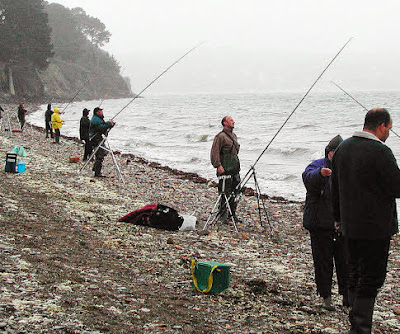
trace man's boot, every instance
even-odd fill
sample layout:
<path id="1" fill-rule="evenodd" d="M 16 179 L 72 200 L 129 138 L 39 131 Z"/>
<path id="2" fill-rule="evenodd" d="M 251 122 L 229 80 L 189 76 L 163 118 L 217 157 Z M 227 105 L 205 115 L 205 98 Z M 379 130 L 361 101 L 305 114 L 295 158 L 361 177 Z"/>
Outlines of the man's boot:
<path id="1" fill-rule="evenodd" d="M 373 313 L 375 301 L 375 297 L 362 297 L 356 296 L 354 300 L 352 311 L 352 315 L 354 323 L 354 327 L 355 327 L 354 331 L 349 333 L 366 334 L 371 334 Z"/>
<path id="2" fill-rule="evenodd" d="M 349 313 L 349 320 L 351 325 L 350 332 L 349 330 L 348 334 L 354 334 L 356 333 L 355 328 L 355 324 L 353 316 L 353 306 L 355 298 L 355 290 L 349 289 L 348 290 L 348 298 L 350 310 Z"/>
<path id="3" fill-rule="evenodd" d="M 95 172 L 95 177 L 97 177 L 101 176 L 101 171 L 102 165 L 100 161 L 96 160 L 93 167 L 93 171 Z"/>

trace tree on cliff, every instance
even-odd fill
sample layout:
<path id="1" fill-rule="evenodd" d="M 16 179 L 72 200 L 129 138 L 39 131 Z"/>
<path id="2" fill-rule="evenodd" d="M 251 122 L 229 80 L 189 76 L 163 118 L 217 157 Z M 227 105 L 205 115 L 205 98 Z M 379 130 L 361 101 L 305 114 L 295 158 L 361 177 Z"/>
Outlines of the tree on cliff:
<path id="1" fill-rule="evenodd" d="M 51 40 L 51 30 L 48 24 L 48 18 L 47 14 L 44 10 L 43 0 L 0 0 L 0 44 L 1 48 L 0 61 L 4 63 L 8 71 L 10 94 L 15 95 L 14 86 L 13 69 L 19 66 L 26 67 L 28 64 L 37 70 L 44 70 L 48 65 L 48 59 L 53 56 Z"/>
<path id="2" fill-rule="evenodd" d="M 84 9 L 78 7 L 70 9 L 56 3 L 49 3 L 45 6 L 49 19 L 49 24 L 52 29 L 52 40 L 55 54 L 51 61 L 51 64 L 42 77 L 47 93 L 53 97 L 65 98 L 65 96 L 76 94 L 76 87 L 82 87 L 89 77 L 97 79 L 89 81 L 77 98 L 88 99 L 102 98 L 112 85 L 113 87 L 109 97 L 124 97 L 131 96 L 130 88 L 120 74 L 120 67 L 117 60 L 102 48 L 110 39 L 111 35 L 104 24 L 98 19 L 87 15 Z"/>
<path id="3" fill-rule="evenodd" d="M 72 9 L 71 12 L 78 22 L 78 27 L 82 33 L 84 35 L 95 45 L 98 47 L 102 47 L 105 44 L 109 42 L 111 35 L 106 29 L 105 25 L 97 18 L 92 17 L 86 14 L 86 12 L 81 8 L 77 7 Z"/>

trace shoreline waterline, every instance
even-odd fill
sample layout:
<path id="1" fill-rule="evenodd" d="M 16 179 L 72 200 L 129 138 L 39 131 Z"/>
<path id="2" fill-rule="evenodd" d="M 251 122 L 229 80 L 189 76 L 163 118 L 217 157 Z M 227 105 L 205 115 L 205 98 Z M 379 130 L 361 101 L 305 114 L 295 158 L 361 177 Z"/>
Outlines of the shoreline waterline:
<path id="1" fill-rule="evenodd" d="M 117 150 L 113 150 L 114 155 L 120 155 L 125 158 L 132 159 L 137 163 L 144 164 L 156 169 L 165 170 L 175 175 L 182 176 L 196 183 L 201 183 L 210 184 L 215 187 L 219 184 L 212 180 L 203 177 L 196 173 L 183 171 L 178 169 L 167 166 L 154 161 L 152 161 L 128 152 L 122 153 Z M 267 199 L 278 202 L 289 203 L 303 203 L 303 201 L 290 200 L 281 196 L 272 196 L 262 193 L 261 193 L 259 198 Z M 243 189 L 243 194 L 247 196 L 255 196 L 256 194 L 254 188 L 244 186 Z M 60 138 L 73 141 L 79 144 L 83 143 L 79 138 L 72 136 L 68 136 L 61 134 Z M 34 125 L 27 123 L 29 125 L 33 128 L 41 132 L 45 132 L 44 128 L 40 126 Z"/>

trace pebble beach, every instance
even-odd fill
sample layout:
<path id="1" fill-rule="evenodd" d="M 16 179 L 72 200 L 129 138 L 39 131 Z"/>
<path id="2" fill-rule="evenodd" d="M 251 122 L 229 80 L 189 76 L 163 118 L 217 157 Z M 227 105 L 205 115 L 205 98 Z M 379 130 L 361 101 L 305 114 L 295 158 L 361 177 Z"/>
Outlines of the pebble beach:
<path id="1" fill-rule="evenodd" d="M 4 158 L 16 146 L 23 146 L 28 156 L 19 158 L 25 161 L 26 170 L 22 173 L 6 173 L 3 166 L 0 177 L 0 333 L 263 333 L 346 333 L 349 327 L 348 308 L 343 307 L 335 285 L 333 295 L 335 311 L 325 310 L 316 292 L 309 236 L 302 226 L 302 203 L 276 198 L 264 198 L 268 218 L 259 215 L 256 196 L 241 196 L 237 212 L 240 219 L 237 234 L 232 223 L 217 222 L 202 230 L 218 195 L 215 182 L 201 178 L 194 174 L 181 172 L 131 155 L 114 153 L 124 181 L 120 180 L 110 154 L 106 156 L 102 172 L 107 178 L 94 178 L 91 162 L 81 173 L 83 146 L 76 138 L 61 137 L 61 145 L 54 144 L 51 138 L 45 138 L 44 129 L 27 124 L 23 132 L 11 131 L 20 127 L 12 117 L 11 128 L 6 131 L 3 126 L 0 133 L 0 153 Z M 375 333 L 400 333 L 400 239 L 397 234 L 392 241 L 386 282 L 377 299 L 373 329 Z M 180 214 L 196 216 L 196 230 L 172 232 L 119 222 L 119 217 L 150 203 L 159 203 L 175 208 Z M 214 261 L 230 265 L 230 287 L 221 293 L 204 295 L 193 289 L 189 265 L 192 259 L 199 261 Z"/>

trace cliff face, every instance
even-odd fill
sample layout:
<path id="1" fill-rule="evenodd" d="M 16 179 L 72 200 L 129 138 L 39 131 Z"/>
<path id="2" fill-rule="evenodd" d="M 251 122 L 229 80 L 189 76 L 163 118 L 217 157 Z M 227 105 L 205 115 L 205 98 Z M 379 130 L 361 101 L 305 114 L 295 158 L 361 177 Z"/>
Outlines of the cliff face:
<path id="1" fill-rule="evenodd" d="M 118 73 L 114 71 L 100 68 L 97 72 L 91 72 L 87 69 L 74 63 L 69 63 L 64 61 L 53 59 L 46 70 L 42 72 L 38 72 L 34 67 L 28 64 L 21 66 L 17 66 L 13 68 L 13 78 L 16 96 L 11 96 L 8 90 L 8 69 L 0 67 L 0 79 L 1 83 L 0 100 L 2 103 L 9 102 L 15 102 L 21 99 L 29 101 L 34 101 L 46 103 L 51 100 L 64 101 L 69 101 L 76 95 L 76 100 L 87 100 L 109 98 L 124 98 L 133 96 L 130 87 L 129 80 L 124 78 Z"/>
<path id="2" fill-rule="evenodd" d="M 130 87 L 129 82 L 123 78 L 120 74 L 110 70 L 100 68 L 96 71 L 90 71 L 77 64 L 54 59 L 53 61 L 43 73 L 39 74 L 40 79 L 43 85 L 43 95 L 47 98 L 59 100 L 71 100 L 77 93 L 76 100 L 85 100 L 109 98 L 123 98 L 133 96 Z"/>

